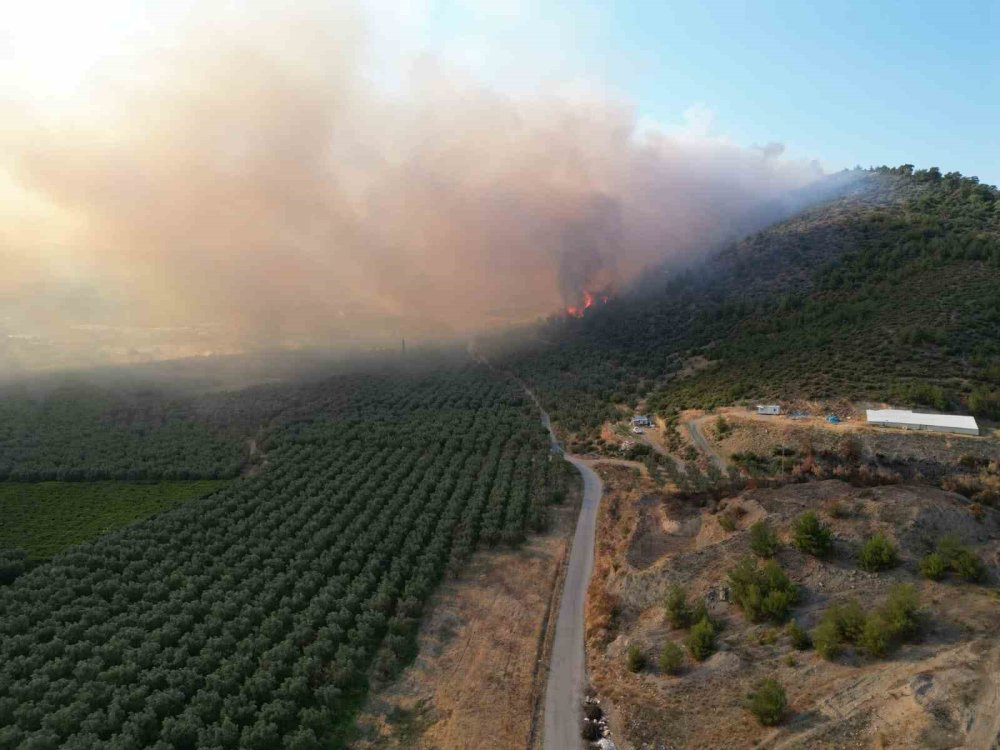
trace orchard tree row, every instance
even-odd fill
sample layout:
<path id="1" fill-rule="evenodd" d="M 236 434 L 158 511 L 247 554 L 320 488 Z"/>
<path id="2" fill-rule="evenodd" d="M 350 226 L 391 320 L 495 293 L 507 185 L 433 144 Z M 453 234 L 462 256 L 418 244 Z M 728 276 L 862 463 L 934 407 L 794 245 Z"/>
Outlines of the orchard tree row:
<path id="1" fill-rule="evenodd" d="M 313 415 L 280 428 L 267 439 L 268 464 L 258 476 L 237 481 L 220 492 L 61 554 L 0 590 L 0 748 L 328 748 L 348 726 L 371 681 L 390 679 L 415 652 L 415 634 L 426 599 L 448 570 L 458 570 L 479 544 L 517 543 L 531 530 L 545 527 L 548 503 L 562 497 L 563 461 L 550 453 L 537 413 L 514 385 L 483 368 L 470 366 L 434 374 L 341 378 L 317 388 Z"/>

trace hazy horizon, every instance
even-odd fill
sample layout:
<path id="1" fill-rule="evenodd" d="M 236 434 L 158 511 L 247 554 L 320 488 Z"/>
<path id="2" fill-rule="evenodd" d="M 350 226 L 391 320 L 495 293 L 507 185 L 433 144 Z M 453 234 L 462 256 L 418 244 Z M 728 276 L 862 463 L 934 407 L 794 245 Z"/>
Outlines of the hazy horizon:
<path id="1" fill-rule="evenodd" d="M 678 41 L 663 48 L 608 48 L 631 12 L 610 16 L 600 3 L 570 10 L 524 4 L 339 2 L 297 4 L 294 10 L 267 0 L 209 8 L 200 3 L 118 2 L 83 9 L 43 0 L 15 11 L 9 35 L 0 39 L 0 114 L 6 123 L 0 138 L 0 255 L 6 271 L 0 283 L 0 367 L 5 373 L 285 348 L 386 346 L 403 336 L 432 341 L 530 321 L 614 292 L 651 264 L 692 261 L 759 223 L 762 209 L 831 170 L 829 159 L 784 145 L 800 127 L 772 122 L 777 132 L 747 142 L 719 126 L 718 71 L 705 69 L 703 99 L 692 63 L 701 53 Z M 647 74 L 654 56 L 690 74 L 673 92 L 651 90 Z M 643 10 L 672 39 L 695 8 L 667 16 Z M 594 64 L 608 53 L 620 62 L 645 58 L 633 87 L 618 65 Z M 794 83 L 761 80 L 761 92 Z M 795 106 L 820 106 L 818 95 Z"/>

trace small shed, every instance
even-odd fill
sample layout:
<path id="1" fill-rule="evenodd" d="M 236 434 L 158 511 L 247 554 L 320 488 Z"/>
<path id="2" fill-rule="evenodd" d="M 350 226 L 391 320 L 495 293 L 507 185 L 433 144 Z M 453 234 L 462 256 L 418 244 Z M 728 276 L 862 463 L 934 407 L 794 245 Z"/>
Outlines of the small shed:
<path id="1" fill-rule="evenodd" d="M 979 435 L 979 427 L 974 417 L 958 415 L 918 413 L 909 410 L 887 409 L 879 410 L 867 409 L 867 421 L 870 425 L 902 429 L 921 430 L 973 435 Z"/>
<path id="2" fill-rule="evenodd" d="M 781 409 L 780 405 L 772 404 L 767 405 L 757 405 L 756 410 L 759 415 L 781 415 Z"/>
<path id="3" fill-rule="evenodd" d="M 631 422 L 634 427 L 649 427 L 653 425 L 652 421 L 650 417 L 646 415 L 637 415 L 633 416 Z"/>

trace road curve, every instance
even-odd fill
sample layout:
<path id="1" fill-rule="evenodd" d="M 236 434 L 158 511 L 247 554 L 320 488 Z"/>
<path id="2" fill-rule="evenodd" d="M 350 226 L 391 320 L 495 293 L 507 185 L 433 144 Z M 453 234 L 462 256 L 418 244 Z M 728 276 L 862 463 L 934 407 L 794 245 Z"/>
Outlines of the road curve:
<path id="1" fill-rule="evenodd" d="M 724 472 L 726 469 L 726 464 L 724 460 L 712 447 L 700 430 L 700 423 L 707 417 L 700 417 L 686 422 L 686 426 L 692 440 L 709 459 L 716 465 L 719 470 Z"/>
<path id="2" fill-rule="evenodd" d="M 586 684 L 586 673 L 584 635 L 584 604 L 593 567 L 597 511 L 603 490 L 602 480 L 586 462 L 578 458 L 564 454 L 567 460 L 575 466 L 583 478 L 583 498 L 571 550 L 551 649 L 550 664 L 546 687 L 544 710 L 543 750 L 579 750 L 582 744 L 580 736 L 583 694 Z M 563 453 L 552 428 L 548 415 L 542 410 L 542 420 L 549 433 L 552 450 Z"/>

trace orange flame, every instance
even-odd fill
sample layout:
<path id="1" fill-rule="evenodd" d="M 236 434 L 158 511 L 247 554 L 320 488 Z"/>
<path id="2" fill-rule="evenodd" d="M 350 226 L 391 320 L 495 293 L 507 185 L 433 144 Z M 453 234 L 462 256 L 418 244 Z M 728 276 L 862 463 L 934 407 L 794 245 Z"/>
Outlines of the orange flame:
<path id="1" fill-rule="evenodd" d="M 586 310 L 595 305 L 595 296 L 588 290 L 582 290 L 583 302 L 581 306 L 567 306 L 565 309 L 567 314 L 572 317 L 581 318 L 584 316 Z M 610 300 L 608 295 L 603 294 L 599 296 L 601 304 L 606 304 Z"/>

